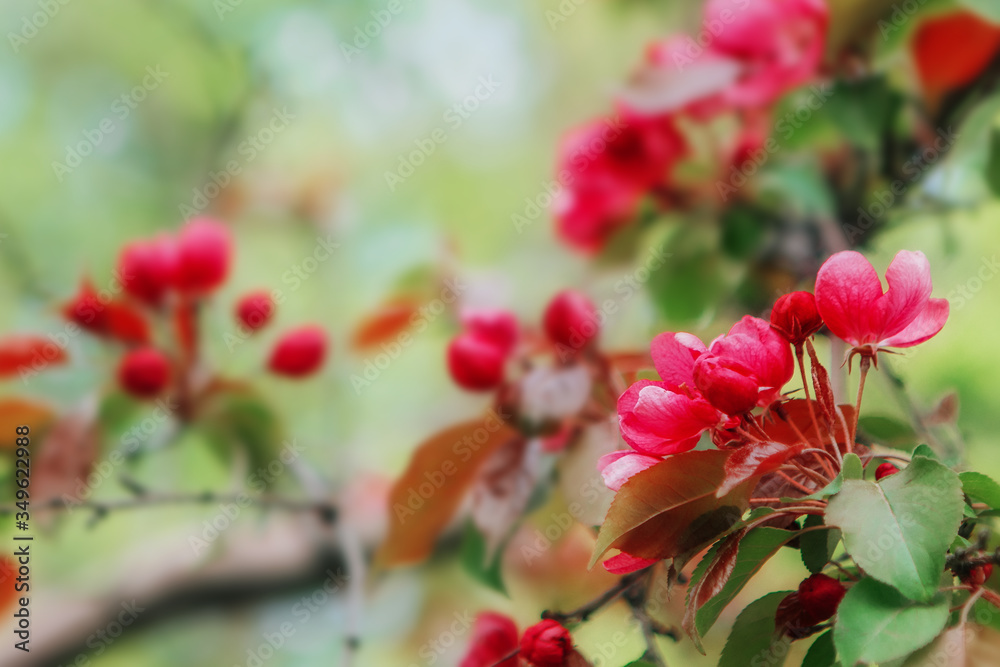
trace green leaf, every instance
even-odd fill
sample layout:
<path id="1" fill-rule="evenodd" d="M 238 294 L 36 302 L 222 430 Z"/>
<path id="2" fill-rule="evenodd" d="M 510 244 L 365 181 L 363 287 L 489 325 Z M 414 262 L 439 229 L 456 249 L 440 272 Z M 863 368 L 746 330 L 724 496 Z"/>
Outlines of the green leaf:
<path id="1" fill-rule="evenodd" d="M 851 143 L 870 152 L 878 151 L 900 106 L 901 99 L 881 74 L 864 79 L 850 80 L 838 80 L 833 87 L 832 93 L 821 110 Z"/>
<path id="2" fill-rule="evenodd" d="M 914 458 L 919 456 L 935 460 L 940 460 L 940 459 L 936 452 L 926 444 L 922 443 L 914 449 L 911 455 Z"/>
<path id="3" fill-rule="evenodd" d="M 738 204 L 729 208 L 723 213 L 721 221 L 722 229 L 721 247 L 728 256 L 738 259 L 745 259 L 753 255 L 764 237 L 769 224 L 765 215 L 762 211 L 743 205 Z"/>
<path id="4" fill-rule="evenodd" d="M 764 201 L 771 200 L 771 204 L 776 208 L 799 218 L 805 218 L 815 216 L 835 216 L 835 201 L 828 182 L 816 165 L 795 163 L 771 167 L 759 176 L 759 188 Z"/>
<path id="5" fill-rule="evenodd" d="M 911 425 L 891 417 L 883 416 L 865 416 L 859 420 L 859 429 L 877 443 L 886 446 L 910 452 L 915 447 L 918 436 Z"/>
<path id="6" fill-rule="evenodd" d="M 834 632 L 834 642 L 843 664 L 852 666 L 859 662 L 880 663 L 902 658 L 930 643 L 944 628 L 949 618 L 949 596 L 939 594 L 927 603 L 918 603 L 906 598 L 893 588 L 870 578 L 865 578 L 856 584 L 847 592 L 838 610 Z"/>
<path id="7" fill-rule="evenodd" d="M 840 664 L 837 659 L 832 630 L 830 630 L 818 637 L 813 643 L 803 660 L 801 667 L 836 667 Z"/>
<path id="8" fill-rule="evenodd" d="M 814 574 L 822 571 L 825 566 L 831 559 L 841 538 L 841 532 L 833 527 L 825 530 L 814 530 L 801 534 L 799 541 L 802 561 L 808 570 Z M 808 515 L 805 520 L 803 528 L 809 528 L 823 525 L 823 517 L 815 515 Z"/>
<path id="9" fill-rule="evenodd" d="M 826 523 L 842 529 L 846 549 L 858 565 L 871 576 L 898 589 L 906 596 L 916 600 L 927 601 L 936 593 L 944 566 L 946 553 L 961 523 L 963 499 L 958 475 L 940 463 L 919 456 L 900 472 L 875 483 L 861 480 L 846 480 L 841 492 L 830 500 L 826 512 Z"/>
<path id="10" fill-rule="evenodd" d="M 861 461 L 857 454 L 849 453 L 844 456 L 842 472 L 844 480 L 862 480 L 864 468 Z"/>
<path id="11" fill-rule="evenodd" d="M 664 317 L 673 322 L 689 322 L 699 319 L 712 304 L 716 303 L 723 289 L 722 268 L 720 258 L 716 249 L 717 240 L 713 237 L 710 241 L 702 238 L 703 234 L 695 234 L 684 229 L 664 246 L 662 253 L 671 258 L 652 273 L 647 284 L 652 299 Z"/>
<path id="12" fill-rule="evenodd" d="M 259 396 L 249 391 L 238 391 L 215 395 L 205 412 L 202 424 L 213 445 L 213 451 L 225 462 L 230 460 L 233 448 L 242 448 L 247 454 L 251 471 L 266 469 L 277 457 L 283 445 L 283 433 L 279 420 L 268 404 Z M 257 474 L 255 478 L 267 487 L 274 481 L 273 476 Z"/>
<path id="13" fill-rule="evenodd" d="M 464 570 L 477 581 L 505 596 L 509 596 L 502 575 L 502 558 L 507 540 L 498 547 L 489 562 L 487 562 L 487 547 L 485 538 L 470 519 L 466 524 L 461 549 L 461 562 Z"/>
<path id="14" fill-rule="evenodd" d="M 982 17 L 993 23 L 1000 24 L 1000 5 L 994 0 L 959 0 L 960 3 Z"/>
<path id="15" fill-rule="evenodd" d="M 788 654 L 791 639 L 784 636 L 775 640 L 775 616 L 779 605 L 792 591 L 780 591 L 769 594 L 750 603 L 738 616 L 719 660 L 718 667 L 758 667 L 763 664 L 772 667 L 782 667 Z"/>
<path id="16" fill-rule="evenodd" d="M 693 639 L 703 636 L 709 631 L 725 608 L 745 586 L 748 582 L 783 545 L 795 538 L 798 532 L 768 527 L 761 527 L 750 530 L 740 541 L 734 567 L 720 591 L 697 608 L 693 609 L 693 623 L 688 623 L 687 613 L 685 619 L 689 633 Z M 695 575 L 700 580 L 708 566 L 707 561 L 717 553 L 719 545 L 715 546 L 705 557 L 699 565 Z M 689 594 L 694 588 L 694 576 L 689 589 Z"/>
<path id="17" fill-rule="evenodd" d="M 987 475 L 976 472 L 964 472 L 959 474 L 959 479 L 961 480 L 964 493 L 974 499 L 984 503 L 995 509 L 1000 509 L 1000 485 Z"/>
<path id="18" fill-rule="evenodd" d="M 989 150 L 989 154 L 985 172 L 985 179 L 990 189 L 994 195 L 1000 195 L 1000 130 L 995 128 L 990 132 Z"/>

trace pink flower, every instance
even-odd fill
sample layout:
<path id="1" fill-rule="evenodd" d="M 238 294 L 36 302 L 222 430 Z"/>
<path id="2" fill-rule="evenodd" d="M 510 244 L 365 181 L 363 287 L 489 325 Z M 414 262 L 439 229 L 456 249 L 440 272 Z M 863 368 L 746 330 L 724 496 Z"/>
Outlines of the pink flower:
<path id="1" fill-rule="evenodd" d="M 517 667 L 517 656 L 498 662 L 518 649 L 518 632 L 514 621 L 507 617 L 493 612 L 483 612 L 478 615 L 474 624 L 472 638 L 468 652 L 461 662 L 459 667 Z"/>
<path id="2" fill-rule="evenodd" d="M 704 399 L 677 392 L 668 383 L 646 380 L 640 380 L 627 389 L 618 400 L 618 409 L 622 438 L 637 452 L 662 456 L 688 451 L 696 446 L 701 433 L 717 424 L 721 420 L 718 412 Z"/>
<path id="3" fill-rule="evenodd" d="M 558 177 L 563 186 L 554 201 L 553 207 L 559 233 L 569 243 L 586 252 L 598 252 L 614 232 L 632 220 L 642 197 L 649 189 L 667 180 L 671 167 L 686 153 L 685 143 L 670 117 L 644 118 L 621 118 L 594 121 L 569 133 L 559 149 Z"/>
<path id="4" fill-rule="evenodd" d="M 736 106 L 767 106 L 787 91 L 810 80 L 816 74 L 824 52 L 829 13 L 825 0 L 709 0 L 705 6 L 705 26 L 712 39 L 708 48 L 713 52 L 735 59 L 744 66 L 738 82 L 726 92 L 727 99 Z"/>
<path id="5" fill-rule="evenodd" d="M 694 389 L 693 369 L 696 359 L 706 352 L 707 348 L 702 341 L 692 334 L 682 332 L 678 333 L 666 332 L 656 336 L 651 343 L 651 355 L 656 369 L 663 381 L 675 387 L 680 388 L 686 385 L 690 388 Z"/>
<path id="6" fill-rule="evenodd" d="M 782 387 L 789 381 L 794 373 L 794 362 L 789 345 L 778 333 L 773 330 L 768 322 L 756 317 L 745 316 L 732 327 L 726 336 L 717 338 L 709 347 L 710 354 L 727 360 L 726 368 L 735 369 L 734 363 L 744 368 L 757 384 L 758 390 L 757 405 L 766 406 L 778 398 Z"/>
<path id="7" fill-rule="evenodd" d="M 636 452 L 623 450 L 610 453 L 601 457 L 598 462 L 598 468 L 607 487 L 614 491 L 618 491 L 625 482 L 636 474 L 661 462 L 661 458 L 650 456 Z"/>
<path id="8" fill-rule="evenodd" d="M 900 251 L 891 262 L 885 274 L 887 288 L 884 292 L 877 271 L 864 256 L 855 251 L 842 251 L 830 257 L 819 270 L 816 282 L 815 295 L 819 312 L 830 331 L 853 346 L 854 352 L 873 357 L 881 348 L 914 346 L 936 335 L 945 324 L 949 311 L 948 300 L 930 298 L 932 286 L 929 264 L 924 254 L 918 251 Z"/>

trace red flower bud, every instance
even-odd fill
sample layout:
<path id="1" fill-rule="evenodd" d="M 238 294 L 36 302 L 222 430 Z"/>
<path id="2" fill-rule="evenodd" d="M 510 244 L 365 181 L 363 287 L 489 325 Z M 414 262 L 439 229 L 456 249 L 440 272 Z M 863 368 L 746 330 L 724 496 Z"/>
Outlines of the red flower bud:
<path id="1" fill-rule="evenodd" d="M 275 305 L 269 293 L 265 291 L 256 291 L 245 294 L 237 303 L 236 310 L 236 318 L 242 326 L 251 331 L 255 331 L 266 325 L 273 316 Z"/>
<path id="2" fill-rule="evenodd" d="M 326 333 L 320 326 L 310 325 L 286 332 L 277 342 L 272 350 L 268 364 L 269 369 L 274 373 L 293 378 L 301 378 L 316 372 L 323 364 L 327 350 L 327 338 Z"/>
<path id="3" fill-rule="evenodd" d="M 964 581 L 976 587 L 982 586 L 990 577 L 993 571 L 993 565 L 989 563 L 975 566 L 970 572 L 968 577 Z"/>
<path id="4" fill-rule="evenodd" d="M 823 321 L 819 314 L 814 296 L 811 292 L 797 291 L 785 295 L 778 299 L 773 307 L 770 318 L 771 326 L 784 338 L 791 344 L 798 346 L 815 333 L 823 326 Z"/>
<path id="5" fill-rule="evenodd" d="M 520 644 L 520 657 L 535 667 L 563 667 L 567 658 L 572 651 L 572 640 L 569 632 L 555 620 L 546 619 L 526 629 Z"/>
<path id="6" fill-rule="evenodd" d="M 160 394 L 168 386 L 170 379 L 170 362 L 162 352 L 154 348 L 147 347 L 130 351 L 122 358 L 118 370 L 118 377 L 119 383 L 124 390 L 131 395 L 138 398 L 151 398 Z"/>
<path id="7" fill-rule="evenodd" d="M 488 391 L 500 385 L 504 378 L 506 355 L 503 349 L 489 340 L 472 332 L 465 332 L 456 336 L 448 346 L 447 359 L 449 370 L 453 379 L 459 386 L 471 391 Z"/>
<path id="8" fill-rule="evenodd" d="M 150 240 L 135 241 L 126 245 L 121 252 L 118 265 L 123 289 L 132 296 L 153 306 L 158 305 L 174 282 L 177 262 L 177 248 L 174 240 L 164 234 Z"/>
<path id="9" fill-rule="evenodd" d="M 181 232 L 178 241 L 178 254 L 176 278 L 176 286 L 182 291 L 192 294 L 202 294 L 212 291 L 221 285 L 228 274 L 232 250 L 232 244 L 229 232 L 221 223 L 207 218 L 198 218 L 187 223 Z"/>
<path id="10" fill-rule="evenodd" d="M 518 630 L 513 620 L 496 612 L 482 612 L 477 617 L 474 624 L 468 652 L 460 663 L 460 667 L 517 667 L 519 662 L 517 656 L 506 658 L 518 648 Z"/>
<path id="11" fill-rule="evenodd" d="M 466 313 L 461 319 L 466 331 L 494 344 L 502 350 L 504 354 L 510 353 L 516 345 L 519 333 L 519 326 L 516 317 L 509 311 L 499 310 L 482 310 Z"/>
<path id="12" fill-rule="evenodd" d="M 840 603 L 846 593 L 846 589 L 840 581 L 823 574 L 814 574 L 801 583 L 798 590 L 799 601 L 803 611 L 803 621 L 808 625 L 816 625 L 830 618 L 835 614 Z"/>
<path id="13" fill-rule="evenodd" d="M 558 346 L 575 350 L 580 350 L 596 337 L 600 330 L 596 308 L 587 296 L 574 290 L 566 290 L 556 295 L 549 304 L 543 316 L 543 325 L 548 338 Z"/>
<path id="14" fill-rule="evenodd" d="M 893 464 L 888 462 L 884 462 L 877 467 L 875 473 L 876 481 L 880 481 L 884 478 L 897 473 L 900 470 Z"/>
<path id="15" fill-rule="evenodd" d="M 693 370 L 693 376 L 695 385 L 713 407 L 729 415 L 739 415 L 749 411 L 757 404 L 759 389 L 757 382 L 748 369 L 737 361 L 715 356 L 711 354 L 704 354 L 696 361 Z"/>

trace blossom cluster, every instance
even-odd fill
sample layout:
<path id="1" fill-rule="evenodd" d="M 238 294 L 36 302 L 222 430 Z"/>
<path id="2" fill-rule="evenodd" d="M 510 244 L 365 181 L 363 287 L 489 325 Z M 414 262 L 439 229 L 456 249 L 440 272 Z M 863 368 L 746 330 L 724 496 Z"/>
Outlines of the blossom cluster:
<path id="1" fill-rule="evenodd" d="M 98 292 L 89 278 L 84 278 L 78 291 L 61 309 L 63 316 L 80 329 L 106 340 L 123 344 L 126 348 L 120 360 L 117 375 L 121 388 L 136 398 L 153 398 L 184 381 L 199 354 L 198 312 L 200 304 L 224 284 L 230 273 L 234 245 L 226 225 L 209 218 L 198 218 L 187 223 L 176 237 L 165 234 L 128 243 L 121 250 L 116 271 L 122 295 L 109 298 L 105 292 Z M 289 377 L 304 377 L 319 369 L 327 352 L 327 336 L 319 326 L 309 325 L 287 331 L 276 341 L 269 355 L 268 367 L 272 372 Z M 237 301 L 233 316 L 239 326 L 251 333 L 263 328 L 275 314 L 275 302 L 266 290 L 248 292 Z"/>
<path id="2" fill-rule="evenodd" d="M 749 447 L 748 433 L 765 433 L 753 410 L 779 407 L 784 398 L 783 389 L 795 373 L 795 356 L 801 365 L 803 346 L 824 324 L 831 333 L 849 344 L 848 359 L 860 355 L 863 371 L 878 360 L 878 353 L 889 348 L 907 348 L 927 340 L 940 332 L 948 316 L 948 301 L 931 297 L 932 285 L 928 261 L 921 252 L 900 251 L 884 274 L 888 287 L 884 290 L 875 268 L 859 253 L 845 250 L 830 257 L 819 270 L 814 293 L 796 292 L 780 298 L 772 310 L 770 322 L 747 316 L 707 346 L 690 333 L 662 333 L 653 340 L 650 353 L 661 380 L 639 380 L 619 398 L 618 409 L 622 437 L 631 448 L 604 456 L 598 463 L 607 486 L 617 492 L 632 476 L 670 457 L 694 449 L 706 432 L 716 447 L 726 449 Z M 634 559 L 624 552 L 605 565 L 624 572 L 650 564 L 649 559 Z"/>
<path id="3" fill-rule="evenodd" d="M 598 252 L 615 232 L 635 219 L 645 196 L 652 195 L 666 208 L 685 196 L 673 174 L 680 162 L 689 156 L 690 148 L 683 126 L 706 127 L 722 114 L 734 116 L 740 131 L 714 156 L 722 169 L 739 164 L 766 142 L 771 108 L 782 95 L 818 76 L 830 16 L 824 0 L 711 0 L 704 5 L 703 31 L 696 37 L 677 35 L 651 45 L 632 85 L 616 99 L 616 118 L 601 118 L 569 132 L 560 146 L 557 173 L 563 186 L 553 204 L 559 235 L 569 244 L 585 252 Z"/>

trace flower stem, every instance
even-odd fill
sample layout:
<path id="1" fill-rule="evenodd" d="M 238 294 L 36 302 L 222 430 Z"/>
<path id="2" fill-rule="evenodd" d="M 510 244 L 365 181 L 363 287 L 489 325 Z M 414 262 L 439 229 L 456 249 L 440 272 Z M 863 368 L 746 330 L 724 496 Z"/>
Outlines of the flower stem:
<path id="1" fill-rule="evenodd" d="M 855 409 L 855 420 L 853 432 L 850 435 L 850 443 L 856 443 L 856 438 L 860 417 L 860 410 L 866 378 L 871 366 L 871 358 L 868 356 L 863 356 L 860 362 L 860 378 Z"/>

